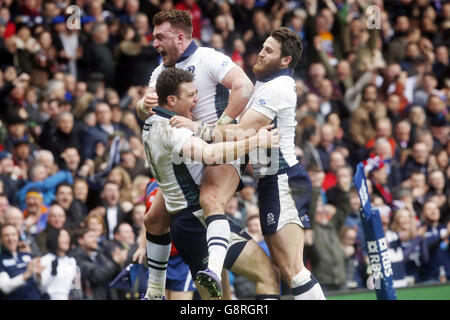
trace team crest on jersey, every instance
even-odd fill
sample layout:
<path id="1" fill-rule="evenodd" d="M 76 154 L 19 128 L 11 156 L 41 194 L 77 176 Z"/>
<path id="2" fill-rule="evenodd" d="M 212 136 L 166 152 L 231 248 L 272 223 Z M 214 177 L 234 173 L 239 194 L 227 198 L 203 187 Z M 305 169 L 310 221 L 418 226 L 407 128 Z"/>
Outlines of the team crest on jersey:
<path id="1" fill-rule="evenodd" d="M 189 66 L 185 69 L 188 71 L 194 75 L 195 75 L 195 66 L 191 65 L 192 66 Z"/>
<path id="2" fill-rule="evenodd" d="M 267 215 L 267 225 L 270 225 L 275 223 L 275 218 L 273 213 L 269 212 Z"/>
<path id="3" fill-rule="evenodd" d="M 228 63 L 228 61 L 223 61 L 221 65 L 221 67 L 225 67 Z"/>
<path id="4" fill-rule="evenodd" d="M 260 100 L 258 101 L 260 105 L 265 106 L 267 104 L 265 100 L 261 98 L 262 99 L 258 99 Z"/>

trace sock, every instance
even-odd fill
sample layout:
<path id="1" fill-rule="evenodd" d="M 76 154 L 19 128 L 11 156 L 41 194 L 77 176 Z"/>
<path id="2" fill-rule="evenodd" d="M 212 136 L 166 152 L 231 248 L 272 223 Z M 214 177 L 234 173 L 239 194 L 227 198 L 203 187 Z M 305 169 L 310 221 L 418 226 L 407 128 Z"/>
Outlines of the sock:
<path id="1" fill-rule="evenodd" d="M 223 213 L 219 215 L 213 215 L 206 218 L 205 221 L 207 228 L 206 238 L 208 246 L 208 269 L 214 271 L 220 279 L 224 261 L 227 253 L 230 236 L 230 228 L 229 223 L 227 219 Z"/>
<path id="2" fill-rule="evenodd" d="M 158 296 L 164 296 L 165 291 L 166 273 L 169 258 L 171 249 L 171 240 L 170 233 L 156 236 L 146 232 L 147 244 L 147 260 L 149 268 L 149 274 L 147 295 Z"/>
<path id="3" fill-rule="evenodd" d="M 326 300 L 320 285 L 316 279 L 311 273 L 308 269 L 304 268 L 291 280 L 291 290 L 295 300 Z"/>
<path id="4" fill-rule="evenodd" d="M 255 295 L 255 300 L 280 300 L 280 295 L 272 294 L 259 294 Z"/>

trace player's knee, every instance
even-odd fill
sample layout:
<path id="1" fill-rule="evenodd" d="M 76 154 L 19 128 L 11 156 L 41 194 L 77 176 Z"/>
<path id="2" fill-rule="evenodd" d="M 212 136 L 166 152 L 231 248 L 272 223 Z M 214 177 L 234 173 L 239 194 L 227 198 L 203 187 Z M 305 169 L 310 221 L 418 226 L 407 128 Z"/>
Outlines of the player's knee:
<path id="1" fill-rule="evenodd" d="M 144 220 L 144 225 L 147 232 L 157 235 L 167 233 L 169 230 L 169 225 L 163 218 L 162 220 L 160 215 L 150 214 L 150 212 L 145 215 Z"/>
<path id="2" fill-rule="evenodd" d="M 287 283 L 290 284 L 292 279 L 295 277 L 296 273 L 294 266 L 292 266 L 288 264 L 280 264 L 278 267 L 281 279 Z"/>
<path id="3" fill-rule="evenodd" d="M 267 288 L 277 288 L 280 281 L 280 273 L 277 267 L 271 265 L 261 270 L 263 271 L 258 273 L 258 278 L 257 282 Z"/>
<path id="4" fill-rule="evenodd" d="M 199 198 L 200 205 L 205 213 L 206 214 L 212 214 L 224 211 L 225 203 L 219 198 L 217 194 L 216 194 L 210 190 L 207 189 L 202 191 L 200 194 L 200 200 Z"/>

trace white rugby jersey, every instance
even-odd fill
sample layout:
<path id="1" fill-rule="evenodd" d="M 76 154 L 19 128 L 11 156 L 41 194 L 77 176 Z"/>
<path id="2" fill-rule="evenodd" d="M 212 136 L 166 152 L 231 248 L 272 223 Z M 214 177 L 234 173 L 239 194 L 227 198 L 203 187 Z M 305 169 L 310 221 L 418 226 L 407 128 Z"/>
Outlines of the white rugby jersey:
<path id="1" fill-rule="evenodd" d="M 175 67 L 189 71 L 194 75 L 194 83 L 198 91 L 198 102 L 192 111 L 194 120 L 200 120 L 207 123 L 215 123 L 220 117 L 228 104 L 229 90 L 221 84 L 225 76 L 236 64 L 227 56 L 211 48 L 201 47 L 199 48 L 193 40 L 176 63 Z M 161 63 L 153 72 L 150 78 L 149 87 L 155 87 L 157 79 L 160 74 L 166 67 Z"/>
<path id="2" fill-rule="evenodd" d="M 203 164 L 193 162 L 192 160 L 186 161 L 180 155 L 183 145 L 193 136 L 193 132 L 188 129 L 171 127 L 168 120 L 175 114 L 163 108 L 154 108 L 153 110 L 156 114 L 148 118 L 145 122 L 142 134 L 142 138 L 147 158 L 152 174 L 157 181 L 162 191 L 168 213 L 175 213 L 185 209 L 199 205 L 199 186 L 204 167 Z"/>
<path id="3" fill-rule="evenodd" d="M 276 174 L 282 170 L 295 165 L 299 162 L 295 155 L 295 145 L 294 141 L 296 124 L 295 113 L 297 98 L 295 82 L 291 75 L 292 69 L 284 69 L 268 78 L 257 80 L 254 91 L 246 107 L 254 110 L 262 114 L 273 121 L 275 128 L 279 128 L 280 142 L 280 146 L 278 154 L 269 154 L 267 159 L 259 154 L 257 156 L 255 152 L 250 153 L 250 162 L 253 166 L 255 175 L 259 177 Z"/>

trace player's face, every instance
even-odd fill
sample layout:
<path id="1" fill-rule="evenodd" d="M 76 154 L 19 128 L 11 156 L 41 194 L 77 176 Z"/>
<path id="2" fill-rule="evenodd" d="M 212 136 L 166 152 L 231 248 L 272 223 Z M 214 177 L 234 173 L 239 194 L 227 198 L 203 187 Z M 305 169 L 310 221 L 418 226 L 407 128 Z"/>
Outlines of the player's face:
<path id="1" fill-rule="evenodd" d="M 171 66 L 175 65 L 176 60 L 181 56 L 181 52 L 178 47 L 179 33 L 176 29 L 171 26 L 170 22 L 167 21 L 155 27 L 153 32 L 154 40 L 153 45 L 154 47 L 162 57 L 163 63 L 166 66 Z"/>
<path id="2" fill-rule="evenodd" d="M 192 110 L 196 105 L 198 101 L 197 90 L 193 82 L 187 83 L 182 83 L 179 88 L 179 92 L 177 97 L 176 106 L 174 111 L 178 114 L 187 118 L 192 119 Z"/>
<path id="3" fill-rule="evenodd" d="M 255 65 L 253 66 L 253 70 L 257 78 L 260 78 L 268 76 L 280 70 L 281 68 L 281 45 L 278 41 L 271 37 L 270 37 L 264 42 L 262 50 L 259 53 Z"/>

